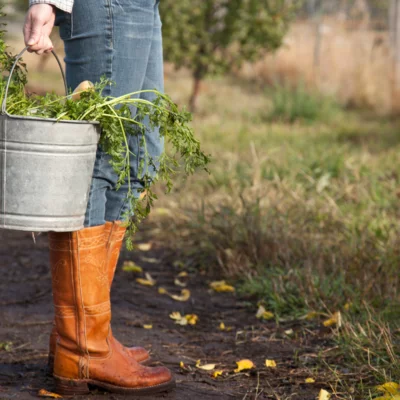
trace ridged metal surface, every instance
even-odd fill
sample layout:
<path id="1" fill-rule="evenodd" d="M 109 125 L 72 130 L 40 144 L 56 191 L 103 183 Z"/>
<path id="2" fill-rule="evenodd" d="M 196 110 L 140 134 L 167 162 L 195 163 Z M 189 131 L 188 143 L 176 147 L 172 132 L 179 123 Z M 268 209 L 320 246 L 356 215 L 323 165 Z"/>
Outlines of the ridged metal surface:
<path id="1" fill-rule="evenodd" d="M 56 231 L 60 232 L 80 230 L 83 226 L 100 131 L 99 124 L 51 120 L 0 115 L 0 228 L 29 231 Z"/>

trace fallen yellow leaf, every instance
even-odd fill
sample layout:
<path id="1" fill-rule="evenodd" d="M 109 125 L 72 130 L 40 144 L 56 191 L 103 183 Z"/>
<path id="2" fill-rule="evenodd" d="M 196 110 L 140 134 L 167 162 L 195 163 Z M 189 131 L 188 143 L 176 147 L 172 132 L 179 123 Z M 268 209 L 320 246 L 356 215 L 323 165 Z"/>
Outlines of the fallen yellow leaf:
<path id="1" fill-rule="evenodd" d="M 223 370 L 217 370 L 213 372 L 212 376 L 213 378 L 217 378 L 217 377 L 222 375 L 223 374 Z"/>
<path id="2" fill-rule="evenodd" d="M 231 331 L 235 328 L 231 326 L 227 326 L 223 323 L 225 322 L 221 322 L 219 326 L 219 329 L 222 331 L 230 332 Z"/>
<path id="3" fill-rule="evenodd" d="M 152 329 L 153 327 L 153 325 L 151 324 L 144 324 L 143 327 L 145 329 Z"/>
<path id="4" fill-rule="evenodd" d="M 306 378 L 305 381 L 305 383 L 315 383 L 315 379 L 311 378 Z"/>
<path id="5" fill-rule="evenodd" d="M 266 359 L 265 362 L 266 367 L 269 368 L 276 368 L 277 366 L 276 362 L 273 360 Z"/>
<path id="6" fill-rule="evenodd" d="M 218 292 L 234 292 L 235 290 L 236 289 L 232 286 L 227 284 L 226 283 L 223 279 L 222 281 L 215 281 L 210 283 L 210 287 L 215 291 Z"/>
<path id="7" fill-rule="evenodd" d="M 141 278 L 137 278 L 136 281 L 138 283 L 145 286 L 154 286 L 154 283 L 145 279 Z"/>
<path id="8" fill-rule="evenodd" d="M 177 301 L 179 301 L 183 302 L 189 300 L 189 299 L 191 295 L 190 291 L 188 289 L 184 289 L 181 291 L 181 295 L 175 295 L 167 293 L 171 298 Z"/>
<path id="9" fill-rule="evenodd" d="M 151 243 L 140 243 L 135 246 L 138 250 L 145 252 L 149 251 L 150 249 L 151 251 L 152 245 Z"/>
<path id="10" fill-rule="evenodd" d="M 154 286 L 156 282 L 154 280 L 150 280 L 141 278 L 137 278 L 136 281 L 138 283 L 145 286 Z"/>
<path id="11" fill-rule="evenodd" d="M 394 382 L 387 382 L 381 385 L 376 388 L 379 391 L 381 391 L 387 394 L 400 395 L 399 391 L 400 387 L 400 385 Z"/>
<path id="12" fill-rule="evenodd" d="M 38 395 L 39 397 L 54 398 L 62 398 L 62 396 L 58 394 L 50 392 L 44 389 L 40 389 L 42 390 L 39 390 Z"/>
<path id="13" fill-rule="evenodd" d="M 188 275 L 189 274 L 185 271 L 183 271 L 179 273 L 178 276 L 179 277 L 187 277 Z"/>
<path id="14" fill-rule="evenodd" d="M 157 283 L 156 282 L 149 273 L 145 273 L 145 278 L 137 278 L 136 281 L 137 282 L 142 285 L 147 286 L 153 286 Z"/>
<path id="15" fill-rule="evenodd" d="M 350 303 L 346 303 L 344 306 L 344 309 L 347 311 L 349 311 L 352 305 L 351 301 Z"/>
<path id="16" fill-rule="evenodd" d="M 181 316 L 180 312 L 172 312 L 169 316 L 170 318 L 174 320 L 178 320 L 182 319 L 182 314 Z"/>
<path id="17" fill-rule="evenodd" d="M 190 325 L 194 325 L 198 322 L 199 318 L 196 314 L 189 314 L 185 315 L 185 318 Z"/>
<path id="18" fill-rule="evenodd" d="M 261 304 L 258 309 L 256 314 L 256 318 L 261 319 L 263 319 L 268 320 L 273 318 L 274 316 L 275 315 L 271 312 L 267 311 L 266 310 Z"/>
<path id="19" fill-rule="evenodd" d="M 174 283 L 176 286 L 185 287 L 187 286 L 187 284 L 181 281 L 177 278 L 174 281 Z"/>
<path id="20" fill-rule="evenodd" d="M 236 362 L 237 366 L 237 368 L 233 371 L 236 373 L 240 372 L 241 371 L 251 369 L 255 367 L 255 365 L 252 361 L 247 359 L 244 359 Z"/>
<path id="21" fill-rule="evenodd" d="M 323 389 L 321 389 L 319 393 L 319 395 L 318 400 L 329 400 L 330 398 L 330 393 Z"/>
<path id="22" fill-rule="evenodd" d="M 123 265 L 123 271 L 128 272 L 140 273 L 143 272 L 143 269 L 132 261 L 125 261 Z"/>
<path id="23" fill-rule="evenodd" d="M 190 291 L 187 289 L 182 289 L 181 291 L 181 295 L 172 294 L 162 287 L 159 287 L 158 292 L 158 293 L 163 295 L 165 294 L 177 301 L 187 301 L 190 297 Z"/>
<path id="24" fill-rule="evenodd" d="M 314 311 L 310 311 L 312 312 L 307 313 L 305 317 L 305 319 L 310 320 L 317 318 L 320 314 L 320 313 Z"/>
<path id="25" fill-rule="evenodd" d="M 183 316 L 178 312 L 172 312 L 169 316 L 171 319 L 175 320 L 175 323 L 180 325 L 184 326 L 188 324 L 193 325 L 195 325 L 199 319 L 199 317 L 195 314 L 188 314 L 184 316 Z"/>
<path id="26" fill-rule="evenodd" d="M 183 361 L 181 361 L 180 364 L 180 368 L 185 369 L 186 367 Z"/>
<path id="27" fill-rule="evenodd" d="M 197 368 L 204 370 L 210 371 L 214 369 L 215 369 L 216 364 L 209 364 L 201 365 L 201 364 L 200 360 L 197 360 L 196 365 Z"/>
<path id="28" fill-rule="evenodd" d="M 330 327 L 334 325 L 335 325 L 339 328 L 340 328 L 342 324 L 342 320 L 340 311 L 336 312 L 335 312 L 330 319 L 324 321 L 323 324 L 326 327 Z"/>

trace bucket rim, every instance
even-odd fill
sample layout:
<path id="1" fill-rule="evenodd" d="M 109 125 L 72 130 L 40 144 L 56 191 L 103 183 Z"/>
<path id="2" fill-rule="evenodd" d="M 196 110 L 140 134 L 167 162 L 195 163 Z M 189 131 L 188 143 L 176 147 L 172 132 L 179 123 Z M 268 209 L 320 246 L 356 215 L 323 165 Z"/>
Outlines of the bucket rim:
<path id="1" fill-rule="evenodd" d="M 100 126 L 100 122 L 98 121 L 76 120 L 61 120 L 53 118 L 45 118 L 26 116 L 16 115 L 12 115 L 6 112 L 7 113 L 1 113 L 0 111 L 0 116 L 7 117 L 13 119 L 17 119 L 33 121 L 50 122 L 60 123 L 81 124 L 88 124 L 96 126 Z"/>

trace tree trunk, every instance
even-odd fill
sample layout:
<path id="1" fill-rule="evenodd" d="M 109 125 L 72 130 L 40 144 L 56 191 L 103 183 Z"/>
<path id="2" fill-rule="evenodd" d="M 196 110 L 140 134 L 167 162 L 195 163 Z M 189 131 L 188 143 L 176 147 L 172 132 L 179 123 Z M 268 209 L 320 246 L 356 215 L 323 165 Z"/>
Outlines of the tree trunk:
<path id="1" fill-rule="evenodd" d="M 198 97 L 200 93 L 201 89 L 201 84 L 203 79 L 205 75 L 203 67 L 199 67 L 193 74 L 193 89 L 189 102 L 189 108 L 191 112 L 195 112 L 197 109 Z"/>

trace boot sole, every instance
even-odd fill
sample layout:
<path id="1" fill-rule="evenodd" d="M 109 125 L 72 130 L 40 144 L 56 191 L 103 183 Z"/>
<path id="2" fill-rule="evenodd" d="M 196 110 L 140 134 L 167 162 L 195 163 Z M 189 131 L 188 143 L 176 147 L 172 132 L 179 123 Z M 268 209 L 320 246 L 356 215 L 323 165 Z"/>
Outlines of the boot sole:
<path id="1" fill-rule="evenodd" d="M 95 386 L 97 388 L 105 389 L 106 391 L 119 394 L 133 394 L 137 396 L 143 396 L 173 390 L 176 386 L 175 378 L 161 384 L 148 387 L 138 388 L 130 388 L 122 387 L 91 379 L 77 380 L 61 378 L 61 377 L 54 376 L 56 387 L 56 393 L 65 396 L 87 395 L 91 392 L 89 385 Z"/>

